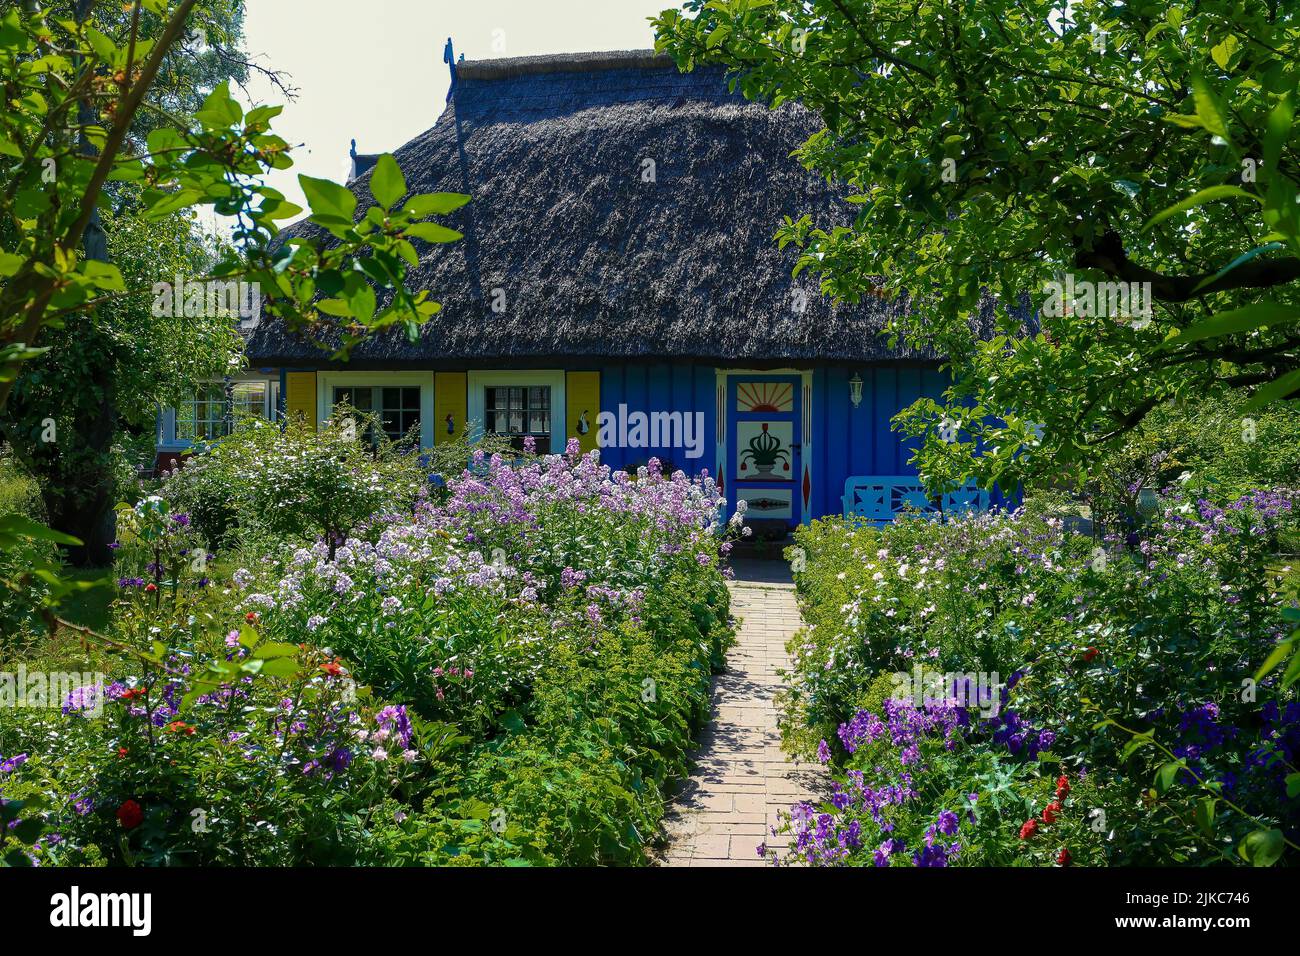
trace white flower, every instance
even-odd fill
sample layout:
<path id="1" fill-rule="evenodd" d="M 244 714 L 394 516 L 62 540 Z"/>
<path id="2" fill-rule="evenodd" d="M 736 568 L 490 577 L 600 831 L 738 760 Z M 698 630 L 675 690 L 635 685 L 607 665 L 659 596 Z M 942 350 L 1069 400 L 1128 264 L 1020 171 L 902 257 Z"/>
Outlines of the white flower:
<path id="1" fill-rule="evenodd" d="M 372 752 L 370 756 L 375 760 L 379 762 L 387 761 L 388 757 L 388 753 L 381 747 L 376 747 Z"/>

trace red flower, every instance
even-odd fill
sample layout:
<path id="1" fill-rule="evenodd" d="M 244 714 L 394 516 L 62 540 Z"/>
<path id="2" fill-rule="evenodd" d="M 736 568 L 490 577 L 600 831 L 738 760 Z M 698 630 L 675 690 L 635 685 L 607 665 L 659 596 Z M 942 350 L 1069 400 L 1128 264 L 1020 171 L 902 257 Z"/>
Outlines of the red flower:
<path id="1" fill-rule="evenodd" d="M 1072 858 L 1068 848 L 1062 848 L 1058 854 L 1056 862 L 1061 866 L 1068 866 L 1071 864 Z"/>
<path id="2" fill-rule="evenodd" d="M 250 611 L 246 615 L 246 620 L 250 623 L 256 623 L 258 620 L 258 613 Z"/>
<path id="3" fill-rule="evenodd" d="M 1060 804 L 1056 802 L 1051 802 L 1042 812 L 1042 819 L 1045 824 L 1051 824 L 1055 822 L 1062 808 Z"/>
<path id="4" fill-rule="evenodd" d="M 1071 788 L 1067 776 L 1063 775 L 1056 780 L 1057 785 L 1056 794 L 1058 801 L 1062 801 L 1069 795 Z"/>
<path id="5" fill-rule="evenodd" d="M 150 582 L 145 588 L 146 593 L 152 593 L 157 591 L 156 585 Z"/>
<path id="6" fill-rule="evenodd" d="M 123 699 L 133 699 L 139 697 L 144 697 L 147 691 L 143 688 L 135 688 L 126 691 L 121 694 Z"/>
<path id="7" fill-rule="evenodd" d="M 115 815 L 125 829 L 129 830 L 139 826 L 143 819 L 143 811 L 139 804 L 132 799 L 128 799 L 120 806 Z"/>
<path id="8" fill-rule="evenodd" d="M 1098 656 L 1098 648 L 1091 646 L 1086 649 L 1083 655 L 1084 662 L 1090 662 Z"/>
<path id="9" fill-rule="evenodd" d="M 124 758 L 128 755 L 129 751 L 127 747 L 120 747 L 117 751 L 117 756 L 119 759 Z"/>
<path id="10" fill-rule="evenodd" d="M 343 673 L 343 669 L 337 660 L 320 665 L 321 670 L 331 676 L 338 676 Z"/>
<path id="11" fill-rule="evenodd" d="M 165 729 L 169 732 L 174 733 L 184 733 L 188 735 L 194 735 L 196 728 L 178 720 L 167 725 Z"/>
<path id="12" fill-rule="evenodd" d="M 1038 823 L 1037 819 L 1029 819 L 1021 827 L 1019 835 L 1020 839 L 1024 840 L 1036 835 L 1038 828 Z"/>

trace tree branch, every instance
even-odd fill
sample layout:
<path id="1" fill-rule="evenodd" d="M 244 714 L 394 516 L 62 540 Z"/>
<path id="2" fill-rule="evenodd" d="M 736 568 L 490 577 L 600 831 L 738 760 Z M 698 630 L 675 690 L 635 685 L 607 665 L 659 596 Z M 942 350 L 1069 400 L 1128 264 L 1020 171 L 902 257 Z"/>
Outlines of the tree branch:
<path id="1" fill-rule="evenodd" d="M 1215 272 L 1185 276 L 1168 276 L 1133 262 L 1124 251 L 1122 238 L 1113 230 L 1107 230 L 1091 248 L 1085 248 L 1076 240 L 1075 266 L 1096 269 L 1114 278 L 1129 282 L 1150 282 L 1153 298 L 1169 303 L 1180 303 L 1221 291 L 1246 288 L 1268 288 L 1286 284 L 1300 278 L 1300 260 L 1293 257 L 1281 259 L 1255 259 L 1234 269 L 1218 279 L 1199 288 L 1200 283 L 1214 276 Z"/>

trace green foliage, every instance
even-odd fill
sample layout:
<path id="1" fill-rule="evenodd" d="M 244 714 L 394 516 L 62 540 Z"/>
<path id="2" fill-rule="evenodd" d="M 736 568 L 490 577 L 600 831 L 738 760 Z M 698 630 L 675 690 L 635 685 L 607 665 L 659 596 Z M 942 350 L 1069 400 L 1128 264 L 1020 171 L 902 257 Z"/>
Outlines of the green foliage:
<path id="1" fill-rule="evenodd" d="M 203 449 L 166 481 L 164 495 L 187 513 L 214 547 L 230 544 L 237 525 L 245 534 L 270 536 L 274 540 L 303 543 L 324 537 L 335 547 L 367 519 L 383 510 L 398 512 L 409 510 L 427 479 L 419 457 L 406 444 L 390 441 L 373 415 L 341 407 L 318 429 L 299 420 L 287 421 L 282 427 L 254 417 L 238 423 L 230 435 Z"/>
<path id="2" fill-rule="evenodd" d="M 346 409 L 319 434 L 249 422 L 172 478 L 166 489 L 192 495 L 183 507 L 156 495 L 119 509 L 118 594 L 102 645 L 115 648 L 104 677 L 0 726 L 0 754 L 25 756 L 0 782 L 6 800 L 23 800 L 35 844 L 0 846 L 17 861 L 81 865 L 472 865 L 639 864 L 665 810 L 667 786 L 687 771 L 686 753 L 709 708 L 709 678 L 731 635 L 715 487 L 706 482 L 614 474 L 577 454 L 512 460 L 471 452 L 468 469 L 436 494 L 422 477 L 418 456 L 365 441 L 366 419 L 345 430 Z M 381 501 L 370 499 L 367 481 L 330 515 L 366 501 L 373 510 L 331 548 L 325 520 L 277 517 L 265 510 L 277 494 L 252 488 L 280 456 L 299 459 L 298 485 L 336 489 L 352 479 L 327 471 L 326 459 L 371 473 L 392 466 Z M 236 542 L 250 567 L 218 574 L 197 503 L 224 494 L 235 504 Z M 48 645 L 16 659 L 44 673 L 66 667 L 70 654 Z M 394 492 L 403 474 L 419 473 L 413 507 Z"/>
<path id="3" fill-rule="evenodd" d="M 897 419 L 906 434 L 928 436 L 918 462 L 922 476 L 937 488 L 977 475 L 985 484 L 1084 479 L 1102 450 L 1167 401 L 1212 402 L 1231 389 L 1246 389 L 1256 405 L 1295 395 L 1300 386 L 1300 226 L 1295 202 L 1300 178 L 1295 111 L 1298 12 L 1292 6 L 1213 0 L 1192 5 L 1143 0 L 1118 8 L 1106 0 L 991 2 L 966 7 L 955 21 L 949 8 L 894 0 L 846 0 L 829 3 L 727 1 L 664 11 L 657 20 L 658 45 L 686 68 L 708 62 L 730 66 L 744 95 L 775 104 L 797 100 L 825 122 L 797 153 L 806 166 L 840 185 L 857 211 L 851 226 L 792 217 L 778 228 L 778 242 L 799 248 L 797 271 L 812 270 L 826 294 L 851 301 L 881 293 L 909 301 L 889 327 L 893 337 L 949 355 L 955 382 L 942 402 L 920 401 Z M 1111 292 L 1141 291 L 1149 283 L 1150 310 L 1113 304 Z M 991 338 L 972 336 L 970 323 L 978 317 Z"/>
<path id="4" fill-rule="evenodd" d="M 1100 541 L 1064 531 L 1051 503 L 1008 515 L 984 515 L 937 523 L 916 519 L 878 528 L 819 521 L 795 535 L 807 568 L 796 577 L 807 627 L 790 643 L 796 666 L 785 714 L 793 742 L 839 741 L 821 752 L 847 774 L 845 783 L 874 790 L 904 779 L 913 792 L 884 810 L 897 830 L 885 836 L 907 840 L 909 857 L 944 811 L 957 814 L 961 825 L 940 842 L 961 844 L 951 861 L 963 865 L 1051 865 L 1064 847 L 1073 863 L 1160 865 L 1259 863 L 1293 851 L 1298 809 L 1287 783 L 1300 747 L 1300 703 L 1283 670 L 1290 648 L 1280 642 L 1298 612 L 1264 545 L 1297 514 L 1294 495 L 1257 492 L 1224 506 L 1176 498 L 1166 500 L 1136 538 L 1120 534 Z M 875 823 L 852 799 L 833 827 L 841 835 L 854 819 L 864 828 L 865 851 L 843 859 L 814 839 L 811 862 L 869 862 Z M 1066 799 L 1053 800 L 1051 781 L 1067 775 Z"/>
<path id="5" fill-rule="evenodd" d="M 13 458 L 8 448 L 0 446 L 0 514 L 16 514 L 39 519 L 41 509 L 38 486 Z"/>
<path id="6" fill-rule="evenodd" d="M 341 358 L 368 333 L 400 323 L 410 338 L 438 308 L 425 291 L 411 293 L 404 287 L 407 269 L 419 263 L 414 241 L 449 242 L 460 234 L 424 220 L 463 206 L 469 197 L 457 194 L 410 196 L 399 210 L 375 207 L 354 223 L 356 198 L 341 185 L 301 177 L 313 205 L 310 220 L 330 235 L 327 241 L 299 237 L 279 243 L 278 224 L 303 212 L 262 181 L 265 171 L 292 167 L 287 143 L 269 127 L 282 108 L 263 104 L 246 111 L 231 95 L 228 82 L 214 82 L 197 104 L 194 89 L 174 99 L 162 125 L 140 121 L 143 110 L 168 99 L 167 80 L 224 68 L 225 45 L 238 40 L 240 9 L 226 0 L 138 0 L 114 13 L 68 19 L 39 9 L 10 6 L 0 20 L 0 73 L 9 106 L 0 120 L 0 154 L 11 159 L 0 182 L 0 414 L 9 402 L 21 365 L 49 356 L 44 376 L 38 373 L 10 440 L 27 448 L 33 470 L 38 459 L 67 481 L 46 482 L 47 507 L 56 526 L 84 537 L 72 554 L 81 563 L 100 561 L 108 533 L 101 520 L 113 495 L 114 470 L 107 458 L 115 436 L 117 387 L 139 386 L 147 375 L 115 381 L 114 348 L 140 348 L 148 337 L 116 342 L 103 321 L 71 321 L 115 302 L 129 304 L 170 274 L 146 279 L 111 261 L 98 208 L 114 197 L 122 210 L 145 225 L 167 221 L 189 228 L 181 213 L 205 206 L 236 221 L 232 243 L 202 279 L 241 280 L 256 290 L 264 314 L 276 315 L 320 341 L 329 339 Z M 182 343 L 161 335 L 152 339 L 163 359 L 161 372 L 188 375 L 219 356 L 205 347 L 187 355 Z M 391 160 L 384 163 L 386 199 L 399 199 L 406 186 Z M 50 331 L 69 329 L 69 347 L 51 355 Z M 153 390 L 173 391 L 179 380 L 165 373 L 153 380 Z M 50 424 L 63 426 L 64 446 L 46 437 Z M 218 329 L 196 338 L 208 344 Z M 212 42 L 197 42 L 200 27 Z"/>

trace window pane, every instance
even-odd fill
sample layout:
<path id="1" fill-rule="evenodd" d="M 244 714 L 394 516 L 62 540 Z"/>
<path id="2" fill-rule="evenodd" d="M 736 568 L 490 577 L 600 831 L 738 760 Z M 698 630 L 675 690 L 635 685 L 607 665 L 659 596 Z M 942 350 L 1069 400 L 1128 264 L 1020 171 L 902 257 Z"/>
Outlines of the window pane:
<path id="1" fill-rule="evenodd" d="M 402 440 L 409 430 L 416 426 L 420 420 L 420 387 L 385 387 L 379 390 L 382 404 L 381 415 L 385 433 L 394 441 Z"/>
<path id="2" fill-rule="evenodd" d="M 538 454 L 547 454 L 550 450 L 551 418 L 551 386 L 489 386 L 484 389 L 484 427 L 487 432 L 511 437 L 511 445 L 520 450 L 524 449 L 524 436 L 533 436 Z"/>
<path id="3" fill-rule="evenodd" d="M 231 391 L 232 411 L 236 420 L 246 416 L 266 417 L 266 400 L 268 392 L 268 384 L 264 382 L 242 382 L 233 384 Z"/>

